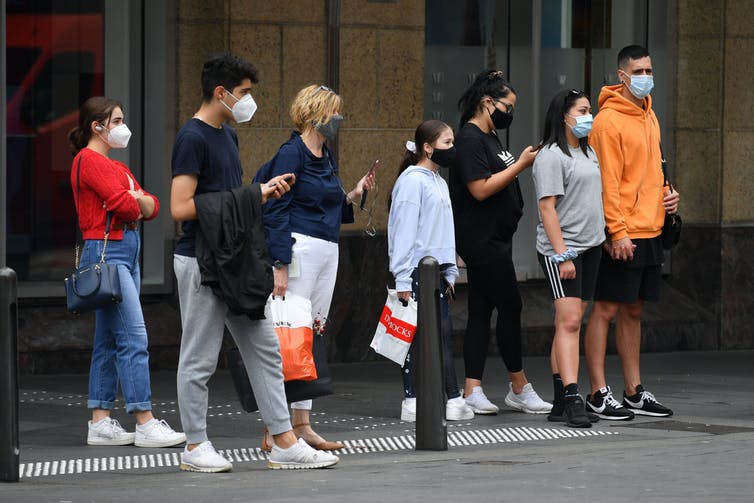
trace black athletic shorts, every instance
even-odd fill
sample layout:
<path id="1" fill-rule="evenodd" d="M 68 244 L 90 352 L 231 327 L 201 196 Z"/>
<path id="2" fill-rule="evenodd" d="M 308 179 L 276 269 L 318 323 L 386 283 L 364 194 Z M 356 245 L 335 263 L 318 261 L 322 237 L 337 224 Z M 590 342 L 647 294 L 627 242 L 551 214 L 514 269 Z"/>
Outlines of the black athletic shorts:
<path id="1" fill-rule="evenodd" d="M 661 242 L 659 238 L 631 240 L 637 247 L 634 252 L 634 261 L 628 262 L 613 260 L 607 252 L 604 251 L 601 259 L 594 300 L 599 301 L 615 302 L 625 304 L 633 304 L 640 300 L 652 302 L 659 301 L 660 295 L 661 271 L 663 258 Z"/>
<path id="2" fill-rule="evenodd" d="M 585 301 L 593 299 L 600 264 L 601 250 L 601 245 L 582 252 L 573 262 L 576 269 L 576 278 L 564 280 L 559 276 L 559 265 L 553 263 L 546 257 L 538 253 L 539 262 L 549 282 L 554 300 L 561 298 L 570 297 L 580 298 Z"/>

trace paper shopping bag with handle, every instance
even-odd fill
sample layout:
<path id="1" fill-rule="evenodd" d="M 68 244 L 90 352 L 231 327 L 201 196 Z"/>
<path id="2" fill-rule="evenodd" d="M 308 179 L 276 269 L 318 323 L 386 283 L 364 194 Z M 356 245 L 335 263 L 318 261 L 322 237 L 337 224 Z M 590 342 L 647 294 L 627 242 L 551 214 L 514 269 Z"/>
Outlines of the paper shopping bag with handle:
<path id="1" fill-rule="evenodd" d="M 396 290 L 388 288 L 388 295 L 374 336 L 370 346 L 378 353 L 403 366 L 416 331 L 417 317 L 417 302 L 412 298 L 404 305 L 398 298 Z"/>
<path id="2" fill-rule="evenodd" d="M 299 380 L 317 380 L 317 373 L 313 353 L 313 337 L 311 303 L 309 299 L 289 293 L 284 297 L 273 297 L 268 301 L 269 315 L 275 331 L 279 338 L 283 367 L 284 381 Z"/>

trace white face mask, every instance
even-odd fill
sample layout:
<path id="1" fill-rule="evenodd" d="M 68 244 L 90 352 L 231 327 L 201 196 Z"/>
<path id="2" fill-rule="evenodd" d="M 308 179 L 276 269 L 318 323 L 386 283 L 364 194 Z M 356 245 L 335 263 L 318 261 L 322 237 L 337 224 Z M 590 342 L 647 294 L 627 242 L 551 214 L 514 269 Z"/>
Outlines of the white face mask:
<path id="1" fill-rule="evenodd" d="M 236 101 L 232 108 L 230 107 L 222 100 L 223 105 L 231 111 L 235 122 L 239 123 L 248 122 L 253 116 L 257 109 L 257 105 L 256 103 L 250 94 L 246 94 L 240 99 L 237 98 L 226 89 L 229 95 L 235 99 Z"/>
<path id="2" fill-rule="evenodd" d="M 121 124 L 108 131 L 107 139 L 103 140 L 112 148 L 126 148 L 132 134 L 126 124 Z"/>

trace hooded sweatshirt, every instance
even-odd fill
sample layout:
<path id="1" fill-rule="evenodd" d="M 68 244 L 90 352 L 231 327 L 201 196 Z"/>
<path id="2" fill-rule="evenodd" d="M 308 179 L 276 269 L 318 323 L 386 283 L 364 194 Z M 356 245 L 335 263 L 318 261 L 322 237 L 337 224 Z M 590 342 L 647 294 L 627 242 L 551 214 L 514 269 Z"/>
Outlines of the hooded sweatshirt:
<path id="1" fill-rule="evenodd" d="M 454 284 L 458 276 L 458 270 L 455 264 L 456 258 L 453 216 L 448 187 L 444 179 L 431 170 L 418 166 L 409 166 L 398 178 L 393 189 L 388 225 L 388 246 L 390 271 L 395 278 L 397 291 L 412 291 L 412 281 L 411 274 L 418 265 L 420 260 L 427 256 L 435 257 L 440 265 L 447 265 L 443 270 L 443 276 L 449 284 Z"/>
<path id="2" fill-rule="evenodd" d="M 622 84 L 602 87 L 599 99 L 599 112 L 595 118 L 588 141 L 598 156 L 601 172 L 603 205 L 609 237 L 613 241 L 625 238 L 636 239 L 652 238 L 660 235 L 664 220 L 663 195 L 663 177 L 661 163 L 659 123 L 651 107 L 651 96 L 645 97 L 642 109 L 621 95 Z"/>

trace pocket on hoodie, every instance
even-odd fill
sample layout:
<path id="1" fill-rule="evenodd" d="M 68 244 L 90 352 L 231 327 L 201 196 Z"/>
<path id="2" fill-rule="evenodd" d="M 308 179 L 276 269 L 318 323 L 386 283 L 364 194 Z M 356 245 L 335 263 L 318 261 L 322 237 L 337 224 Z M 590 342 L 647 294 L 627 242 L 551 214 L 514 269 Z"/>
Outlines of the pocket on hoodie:
<path id="1" fill-rule="evenodd" d="M 639 191 L 629 214 L 633 218 L 629 227 L 638 230 L 644 230 L 655 229 L 658 217 L 658 212 L 662 210 L 662 186 L 653 186 L 645 184 Z"/>

